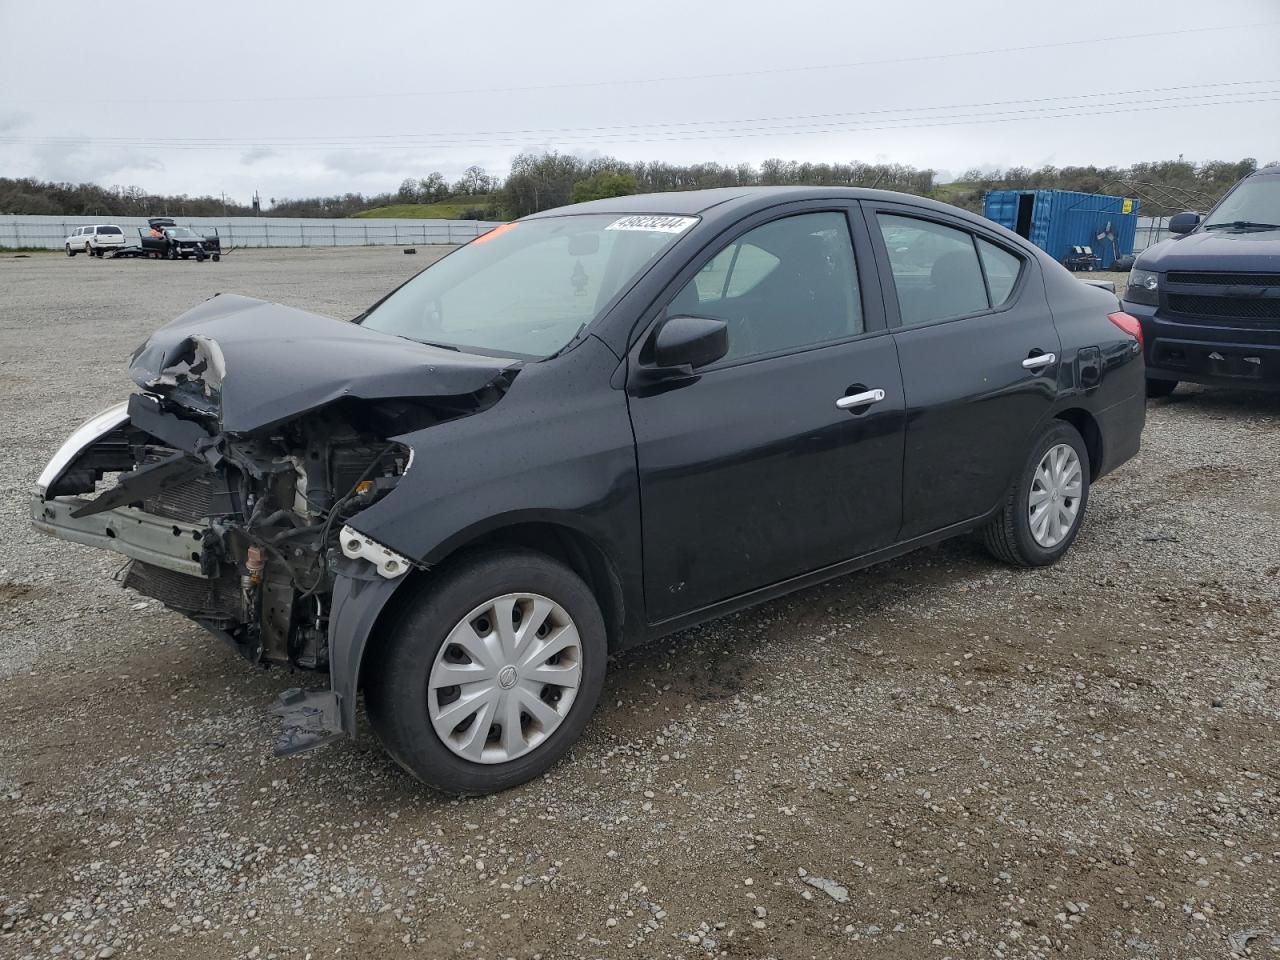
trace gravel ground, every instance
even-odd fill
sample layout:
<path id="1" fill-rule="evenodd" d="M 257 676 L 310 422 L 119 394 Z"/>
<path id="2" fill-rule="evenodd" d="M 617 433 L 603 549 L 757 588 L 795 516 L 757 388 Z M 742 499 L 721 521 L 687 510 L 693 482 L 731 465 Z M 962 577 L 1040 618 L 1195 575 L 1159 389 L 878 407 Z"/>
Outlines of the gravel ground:
<path id="1" fill-rule="evenodd" d="M 275 727 L 263 707 L 299 678 L 250 666 L 181 618 L 116 587 L 112 556 L 35 535 L 27 526 L 29 489 L 41 466 L 76 422 L 127 392 L 126 357 L 151 328 L 217 290 L 237 291 L 348 317 L 428 259 L 379 249 L 239 252 L 214 265 L 0 257 L 0 491 L 0 682 L 7 724 L 0 745 L 0 955 L 15 957 L 756 957 L 1212 957 L 1280 952 L 1280 790 L 1275 740 L 1280 592 L 1280 398 L 1186 388 L 1151 406 L 1143 454 L 1095 488 L 1085 529 L 1068 558 L 1050 570 L 1014 571 L 989 560 L 971 540 L 952 542 L 668 639 L 617 659 L 597 717 L 572 755 L 540 781 L 486 800 L 446 801 L 409 782 L 368 736 L 289 761 L 270 757 Z"/>

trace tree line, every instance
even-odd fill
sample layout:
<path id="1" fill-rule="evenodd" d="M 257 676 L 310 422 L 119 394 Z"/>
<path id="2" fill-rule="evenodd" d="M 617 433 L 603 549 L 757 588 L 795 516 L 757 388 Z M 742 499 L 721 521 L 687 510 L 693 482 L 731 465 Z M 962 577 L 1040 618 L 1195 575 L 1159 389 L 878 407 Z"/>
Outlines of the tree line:
<path id="1" fill-rule="evenodd" d="M 437 170 L 419 178 L 406 178 L 395 191 L 369 195 L 356 192 L 304 198 L 270 198 L 268 211 L 272 216 L 342 218 L 391 204 L 458 202 L 469 219 L 510 219 L 570 203 L 634 193 L 765 185 L 833 185 L 877 188 L 939 199 L 978 212 L 986 192 L 997 189 L 1061 189 L 1139 197 L 1144 214 L 1165 215 L 1184 209 L 1207 210 L 1235 181 L 1259 168 L 1256 159 L 1194 163 L 1183 159 L 1138 163 L 1131 166 L 1012 167 L 1002 170 L 971 169 L 951 183 L 939 183 L 935 171 L 902 164 L 850 162 L 820 163 L 770 159 L 760 164 L 637 162 L 550 153 L 517 155 L 505 179 L 472 165 L 452 184 Z M 253 216 L 254 207 L 226 197 L 151 194 L 141 188 L 48 182 L 30 178 L 0 178 L 0 214 L 119 216 Z"/>

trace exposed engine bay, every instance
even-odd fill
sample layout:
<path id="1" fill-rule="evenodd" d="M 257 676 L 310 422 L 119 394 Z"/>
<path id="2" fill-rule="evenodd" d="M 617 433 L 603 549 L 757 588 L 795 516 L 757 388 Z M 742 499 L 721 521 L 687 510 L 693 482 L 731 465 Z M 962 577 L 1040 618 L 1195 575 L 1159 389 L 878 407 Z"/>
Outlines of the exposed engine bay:
<path id="1" fill-rule="evenodd" d="M 129 403 L 130 419 L 90 447 L 47 493 L 52 497 L 73 496 L 69 519 L 101 517 L 105 537 L 126 543 L 137 512 L 171 521 L 172 555 L 132 559 L 122 582 L 230 638 L 249 658 L 313 668 L 326 666 L 327 599 L 332 587 L 332 559 L 344 521 L 393 489 L 409 463 L 409 449 L 381 438 L 397 432 L 395 407 L 331 409 L 283 425 L 265 436 L 238 438 L 212 432 L 214 425 L 162 398 L 138 394 Z"/>
<path id="2" fill-rule="evenodd" d="M 441 365 L 436 354 L 397 338 L 361 331 L 358 326 L 240 297 L 218 297 L 162 328 L 136 352 L 130 373 L 143 391 L 96 417 L 70 438 L 42 475 L 31 507 L 34 527 L 55 536 L 116 551 L 130 557 L 122 582 L 229 640 L 250 660 L 320 670 L 329 664 L 328 623 L 338 565 L 359 563 L 364 576 L 398 579 L 416 565 L 346 525 L 359 512 L 391 493 L 414 461 L 412 448 L 395 439 L 486 408 L 501 398 L 513 374 L 496 362 L 471 358 Z M 277 354 L 265 358 L 254 336 L 272 335 Z M 291 357 L 281 358 L 282 334 L 295 336 Z M 411 377 L 423 395 L 402 388 Z M 435 380 L 447 393 L 436 395 L 428 389 Z M 199 334 L 190 329 L 192 318 L 203 321 Z M 360 377 L 364 367 L 377 379 Z"/>

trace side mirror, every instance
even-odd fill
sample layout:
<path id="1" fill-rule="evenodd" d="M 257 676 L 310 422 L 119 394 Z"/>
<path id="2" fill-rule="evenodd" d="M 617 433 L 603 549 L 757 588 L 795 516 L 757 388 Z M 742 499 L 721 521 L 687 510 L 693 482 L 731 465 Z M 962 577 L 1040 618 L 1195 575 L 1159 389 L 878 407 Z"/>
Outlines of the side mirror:
<path id="1" fill-rule="evenodd" d="M 1198 226 L 1201 220 L 1200 215 L 1193 212 L 1182 212 L 1171 216 L 1168 226 L 1170 233 L 1179 234 L 1185 234 L 1190 232 Z"/>
<path id="2" fill-rule="evenodd" d="M 716 319 L 685 316 L 676 316 L 668 319 L 659 327 L 652 341 L 652 363 L 659 368 L 680 368 L 697 369 L 724 357 L 728 351 L 728 334 L 726 322 Z"/>

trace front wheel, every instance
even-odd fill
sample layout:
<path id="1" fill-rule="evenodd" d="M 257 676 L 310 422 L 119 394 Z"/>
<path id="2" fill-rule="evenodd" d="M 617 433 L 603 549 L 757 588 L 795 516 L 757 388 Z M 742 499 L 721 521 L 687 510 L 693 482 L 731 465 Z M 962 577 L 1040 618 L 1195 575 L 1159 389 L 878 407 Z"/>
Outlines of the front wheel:
<path id="1" fill-rule="evenodd" d="M 1090 480 L 1090 466 L 1087 449 L 1078 431 L 1067 422 L 1054 420 L 1043 430 L 1010 490 L 1000 511 L 984 530 L 984 540 L 988 550 L 998 559 L 1017 566 L 1044 566 L 1056 562 L 1073 543 L 1083 519 L 1088 499 Z"/>
<path id="2" fill-rule="evenodd" d="M 539 776 L 563 756 L 584 730 L 602 689 L 606 669 L 607 647 L 603 618 L 591 590 L 573 571 L 542 553 L 515 549 L 474 555 L 433 577 L 428 589 L 406 609 L 366 671 L 365 692 L 371 722 L 383 746 L 398 763 L 422 782 L 450 794 L 479 795 L 506 789 Z"/>
<path id="3" fill-rule="evenodd" d="M 68 243 L 65 248 L 67 257 L 75 257 L 75 250 L 74 252 Z"/>

